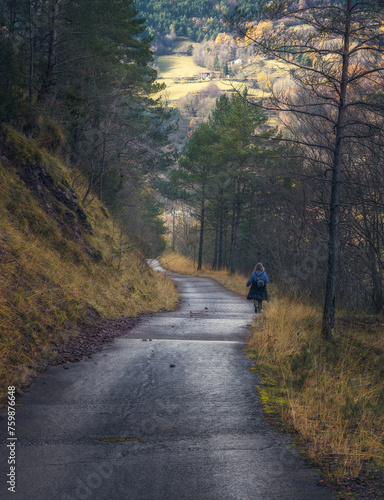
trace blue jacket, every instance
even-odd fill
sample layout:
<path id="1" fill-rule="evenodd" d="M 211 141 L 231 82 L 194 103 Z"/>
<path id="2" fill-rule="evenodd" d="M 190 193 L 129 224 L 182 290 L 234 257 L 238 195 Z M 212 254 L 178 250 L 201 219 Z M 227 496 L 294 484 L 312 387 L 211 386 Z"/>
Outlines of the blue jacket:
<path id="1" fill-rule="evenodd" d="M 249 286 L 255 281 L 259 278 L 262 277 L 263 281 L 264 279 L 265 285 L 268 283 L 269 283 L 269 279 L 265 271 L 256 271 L 258 272 L 253 272 L 248 281 L 246 285 L 247 287 Z"/>
<path id="2" fill-rule="evenodd" d="M 246 287 L 252 285 L 247 297 L 248 300 L 268 300 L 268 295 L 266 287 L 266 284 L 269 283 L 269 279 L 265 271 L 256 271 L 258 272 L 253 272 L 247 283 Z M 261 276 L 264 282 L 264 288 L 257 288 L 256 282 Z"/>

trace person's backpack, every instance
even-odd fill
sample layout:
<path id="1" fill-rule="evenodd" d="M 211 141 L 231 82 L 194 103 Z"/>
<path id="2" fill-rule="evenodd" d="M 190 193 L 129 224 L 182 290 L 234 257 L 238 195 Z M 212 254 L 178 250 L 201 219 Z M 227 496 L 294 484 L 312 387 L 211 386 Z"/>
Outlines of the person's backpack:
<path id="1" fill-rule="evenodd" d="M 258 288 L 264 288 L 265 286 L 265 284 L 262 273 L 261 275 L 257 276 L 256 274 L 256 280 L 255 280 L 257 289 Z"/>

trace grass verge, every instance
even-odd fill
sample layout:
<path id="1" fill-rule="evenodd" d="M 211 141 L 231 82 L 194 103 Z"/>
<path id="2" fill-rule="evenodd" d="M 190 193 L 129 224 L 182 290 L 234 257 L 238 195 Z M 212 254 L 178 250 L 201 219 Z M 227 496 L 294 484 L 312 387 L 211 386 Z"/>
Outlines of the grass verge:
<path id="1" fill-rule="evenodd" d="M 333 344 L 326 343 L 321 336 L 321 309 L 297 300 L 293 301 L 278 295 L 275 290 L 272 301 L 265 306 L 265 313 L 254 322 L 247 347 L 247 351 L 262 382 L 258 389 L 265 414 L 273 421 L 296 435 L 307 456 L 321 469 L 330 483 L 337 485 L 359 478 L 366 480 L 382 480 L 384 465 L 384 340 L 383 335 L 384 317 L 358 317 L 338 316 L 337 336 Z M 163 266 L 176 272 L 211 277 L 230 289 L 244 296 L 246 292 L 244 284 L 247 277 L 239 275 L 230 276 L 225 272 L 217 272 L 205 269 L 198 273 L 191 259 L 173 254 L 162 256 L 161 262 Z M 355 496 L 353 489 L 342 498 L 361 498 L 359 494 Z M 381 498 L 374 493 L 363 498 Z"/>
<path id="2" fill-rule="evenodd" d="M 353 325 L 350 318 L 338 317 L 338 335 L 333 344 L 326 343 L 321 336 L 321 311 L 306 304 L 276 297 L 266 310 L 265 315 L 256 321 L 248 346 L 248 352 L 255 364 L 255 369 L 262 376 L 263 384 L 260 389 L 260 394 L 265 410 L 279 419 L 282 424 L 297 432 L 308 456 L 319 465 L 330 481 L 339 482 L 346 478 L 364 476 L 369 478 L 380 477 L 384 466 L 384 444 L 383 440 L 384 424 L 384 356 L 381 322 L 376 318 L 355 318 Z"/>

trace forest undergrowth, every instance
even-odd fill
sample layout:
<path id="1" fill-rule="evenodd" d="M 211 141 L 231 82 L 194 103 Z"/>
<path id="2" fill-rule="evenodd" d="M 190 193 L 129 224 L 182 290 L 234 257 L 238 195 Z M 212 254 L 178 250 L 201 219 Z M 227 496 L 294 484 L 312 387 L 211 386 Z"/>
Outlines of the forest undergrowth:
<path id="1" fill-rule="evenodd" d="M 75 190 L 70 187 L 78 172 L 10 127 L 4 125 L 0 130 L 0 374 L 0 400 L 6 393 L 7 387 L 11 385 L 21 389 L 30 383 L 38 372 L 54 361 L 57 347 L 79 334 L 82 329 L 101 320 L 115 319 L 127 316 L 136 317 L 142 313 L 175 308 L 179 295 L 170 279 L 150 269 L 140 251 L 108 213 L 107 209 L 95 198 L 85 209 L 80 202 L 87 188 L 86 182 L 77 182 Z"/>
<path id="2" fill-rule="evenodd" d="M 262 383 L 258 387 L 260 398 L 266 417 L 287 431 L 294 434 L 301 449 L 323 473 L 329 483 L 337 485 L 356 480 L 382 480 L 384 465 L 384 342 L 383 334 L 384 317 L 338 313 L 337 322 L 337 334 L 333 343 L 326 343 L 321 336 L 321 307 L 306 303 L 303 298 L 289 298 L 280 295 L 276 286 L 271 286 L 270 302 L 265 304 L 265 313 L 255 318 L 247 345 L 246 350 Z M 245 285 L 248 276 L 207 269 L 197 272 L 193 261 L 177 254 L 165 254 L 161 260 L 162 266 L 179 273 L 211 277 L 233 291 L 245 297 L 247 292 Z M 348 498 L 361 498 L 352 492 Z"/>

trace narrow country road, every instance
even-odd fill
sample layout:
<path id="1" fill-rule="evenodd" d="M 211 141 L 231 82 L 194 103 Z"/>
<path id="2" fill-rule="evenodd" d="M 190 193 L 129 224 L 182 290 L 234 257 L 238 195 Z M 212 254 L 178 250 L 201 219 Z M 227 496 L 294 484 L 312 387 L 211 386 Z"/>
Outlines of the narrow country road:
<path id="1" fill-rule="evenodd" d="M 19 398 L 16 410 L 16 493 L 8 492 L 7 477 L 9 473 L 6 422 L 4 410 L 1 422 L 1 469 L 0 498 L 20 500 L 261 500 L 291 500 L 332 499 L 332 492 L 316 484 L 319 478 L 315 471 L 307 467 L 287 437 L 281 435 L 263 420 L 255 386 L 258 382 L 256 375 L 249 370 L 250 363 L 243 350 L 248 333 L 247 327 L 253 319 L 252 304 L 209 279 L 174 275 L 181 297 L 181 306 L 177 312 L 152 315 L 145 318 L 132 330 L 98 353 L 77 363 L 52 368 L 33 384 L 30 392 Z"/>

